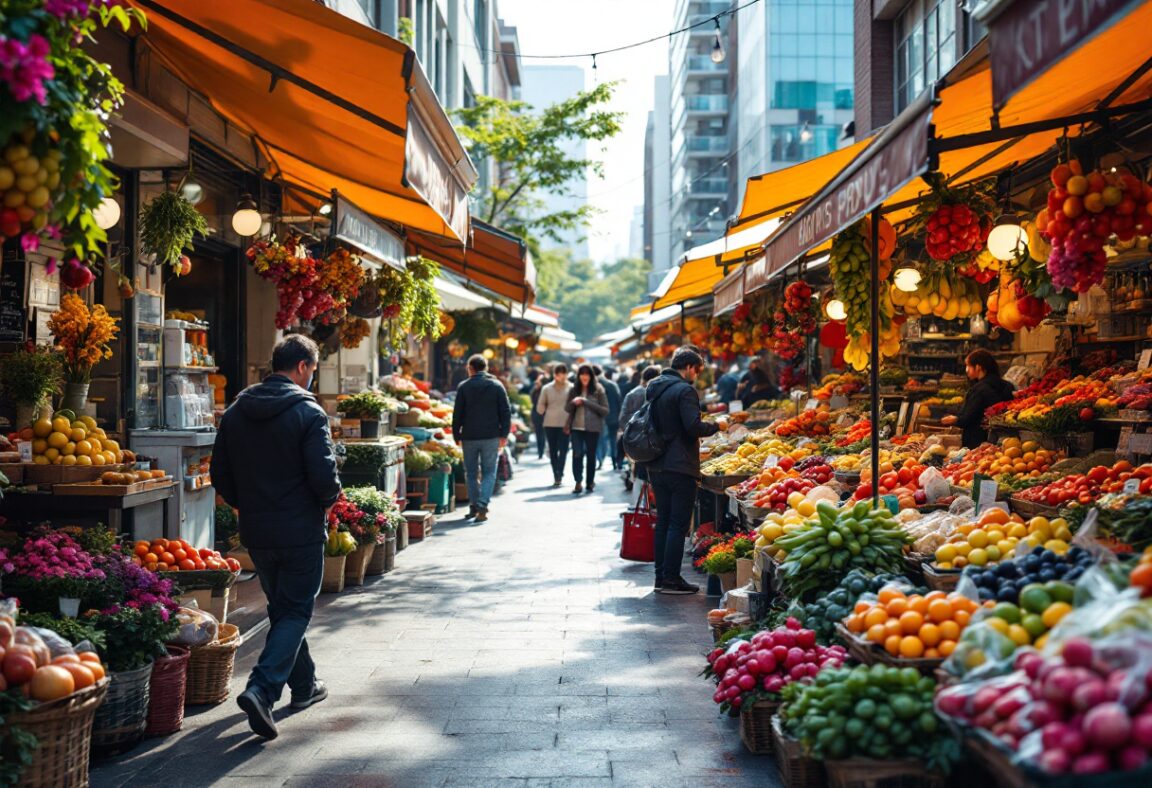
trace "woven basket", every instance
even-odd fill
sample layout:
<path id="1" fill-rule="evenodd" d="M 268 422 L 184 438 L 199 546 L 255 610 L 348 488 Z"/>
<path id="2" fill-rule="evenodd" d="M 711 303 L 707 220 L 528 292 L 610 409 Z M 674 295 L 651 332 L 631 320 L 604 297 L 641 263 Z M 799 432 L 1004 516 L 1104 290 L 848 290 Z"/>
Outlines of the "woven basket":
<path id="1" fill-rule="evenodd" d="M 188 648 L 177 646 L 167 646 L 168 655 L 157 659 L 153 665 L 150 686 L 150 695 L 147 713 L 145 736 L 158 736 L 170 734 L 180 730 L 183 722 L 188 668 L 190 653 Z"/>
<path id="2" fill-rule="evenodd" d="M 740 715 L 740 735 L 741 739 L 749 751 L 754 754 L 771 754 L 773 746 L 773 737 L 772 720 L 779 706 L 779 702 L 760 700 L 742 708 Z"/>
<path id="3" fill-rule="evenodd" d="M 943 776 L 927 771 L 921 762 L 910 760 L 876 760 L 864 758 L 824 761 L 828 779 L 827 784 L 833 788 L 944 788 L 946 780 Z"/>
<path id="4" fill-rule="evenodd" d="M 118 754 L 130 749 L 143 739 L 148 712 L 150 682 L 153 666 L 151 662 L 143 667 L 129 671 L 114 672 L 109 675 L 110 683 L 105 699 L 95 715 L 92 732 L 92 750 L 94 755 L 102 756 Z"/>
<path id="5" fill-rule="evenodd" d="M 226 700 L 229 695 L 236 653 L 242 642 L 238 627 L 226 623 L 220 624 L 216 641 L 205 646 L 192 648 L 188 665 L 185 705 L 194 705 L 217 704 Z"/>
<path id="6" fill-rule="evenodd" d="M 1014 495 L 1009 500 L 1009 504 L 1012 511 L 1024 517 L 1029 518 L 1038 516 L 1051 517 L 1057 517 L 1060 508 L 1026 500 Z"/>
<path id="7" fill-rule="evenodd" d="M 826 784 L 823 762 L 806 755 L 800 741 L 789 736 L 784 732 L 781 718 L 777 715 L 772 716 L 773 752 L 776 764 L 781 774 L 783 784 L 789 788 L 820 788 Z"/>
<path id="8" fill-rule="evenodd" d="M 89 784 L 89 764 L 92 726 L 95 713 L 105 697 L 110 681 L 106 677 L 94 685 L 59 700 L 41 704 L 26 712 L 15 712 L 7 717 L 6 724 L 0 727 L 0 734 L 7 734 L 9 727 L 17 726 L 36 737 L 38 745 L 32 754 L 32 762 L 24 768 L 16 785 L 28 788 L 78 788 Z"/>
<path id="9" fill-rule="evenodd" d="M 878 654 L 872 643 L 862 638 L 858 637 L 850 631 L 841 623 L 837 623 L 834 628 L 838 639 L 843 643 L 849 654 L 855 660 L 866 665 L 874 664 L 877 660 Z"/>
<path id="10" fill-rule="evenodd" d="M 932 590 L 938 590 L 948 592 L 954 591 L 958 586 L 962 573 L 957 570 L 939 570 L 931 562 L 923 562 L 922 571 L 925 586 Z"/>
<path id="11" fill-rule="evenodd" d="M 347 556 L 325 556 L 324 560 L 321 593 L 338 593 L 343 591 L 345 583 L 345 569 Z"/>
<path id="12" fill-rule="evenodd" d="M 350 586 L 355 585 L 363 585 L 368 564 L 376 549 L 376 544 L 359 545 L 354 552 L 347 556 L 344 573 L 345 584 Z"/>
<path id="13" fill-rule="evenodd" d="M 1006 750 L 1005 746 L 996 742 L 978 730 L 963 736 L 963 745 L 965 750 L 977 764 L 981 766 L 999 788 L 1029 788 L 1034 785 L 1023 771 L 1012 763 L 1012 752 Z"/>
<path id="14" fill-rule="evenodd" d="M 396 536 L 388 536 L 383 543 L 378 544 L 367 564 L 365 574 L 369 576 L 376 576 L 384 574 L 390 571 L 394 568 L 396 549 Z"/>

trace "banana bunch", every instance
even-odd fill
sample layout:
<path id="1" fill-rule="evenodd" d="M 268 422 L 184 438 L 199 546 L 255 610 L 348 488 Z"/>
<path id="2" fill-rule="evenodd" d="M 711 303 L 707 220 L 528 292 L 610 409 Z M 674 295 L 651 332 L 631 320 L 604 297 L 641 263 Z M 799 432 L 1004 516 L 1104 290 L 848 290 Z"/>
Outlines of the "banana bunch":
<path id="1" fill-rule="evenodd" d="M 892 305 L 890 300 L 885 296 L 881 298 L 881 327 L 879 347 L 882 358 L 897 356 L 900 350 L 901 338 L 900 326 L 891 320 L 891 316 L 887 316 L 887 324 L 885 324 L 884 306 L 886 302 L 890 310 Z M 871 336 L 866 332 L 849 339 L 848 345 L 844 350 L 844 360 L 855 369 L 863 370 L 868 367 L 871 349 Z"/>
<path id="2" fill-rule="evenodd" d="M 833 459 L 832 466 L 836 471 L 847 472 L 860 471 L 864 464 L 864 459 L 859 455 L 842 455 Z"/>
<path id="3" fill-rule="evenodd" d="M 836 297 L 844 303 L 847 314 L 846 326 L 849 336 L 868 330 L 870 322 L 870 302 L 869 295 L 871 272 L 871 260 L 867 240 L 863 231 L 863 223 L 858 223 L 838 234 L 834 239 L 830 253 L 830 266 Z M 880 282 L 887 281 L 891 272 L 891 259 L 880 261 Z M 883 296 L 881 300 L 882 324 L 886 324 L 884 317 L 884 302 L 888 301 L 887 318 L 892 316 L 891 301 Z"/>
<path id="4" fill-rule="evenodd" d="M 889 292 L 893 303 L 907 314 L 924 316 L 933 315 L 948 320 L 970 317 L 983 311 L 984 307 L 977 283 L 971 278 L 957 274 L 946 268 L 941 268 L 929 273 L 922 278 L 915 291 L 909 293 L 893 286 Z"/>
<path id="5" fill-rule="evenodd" d="M 705 462 L 701 467 L 701 472 L 706 475 L 714 476 L 747 475 L 758 473 L 760 469 L 760 464 L 742 456 L 736 453 L 731 453 Z"/>
<path id="6" fill-rule="evenodd" d="M 1027 235 L 1027 245 L 1029 257 L 1035 262 L 1040 263 L 1047 263 L 1052 248 L 1050 243 L 1043 238 L 1035 222 L 1030 220 L 1021 221 L 1021 226 L 1025 231 Z"/>

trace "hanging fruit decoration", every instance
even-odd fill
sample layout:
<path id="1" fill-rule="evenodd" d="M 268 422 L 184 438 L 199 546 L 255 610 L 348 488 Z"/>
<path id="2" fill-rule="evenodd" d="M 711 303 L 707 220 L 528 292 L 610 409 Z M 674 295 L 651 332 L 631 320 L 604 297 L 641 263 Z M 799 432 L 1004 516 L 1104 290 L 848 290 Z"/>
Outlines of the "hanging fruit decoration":
<path id="1" fill-rule="evenodd" d="M 750 305 L 740 304 L 730 316 L 723 316 L 715 319 L 707 336 L 706 344 L 708 351 L 714 359 L 730 363 L 738 356 L 757 352 L 767 330 L 767 326 L 758 326 L 752 315 Z"/>
<path id="2" fill-rule="evenodd" d="M 1130 242 L 1137 236 L 1152 234 L 1152 187 L 1128 172 L 1103 172 L 1095 170 L 1085 175 L 1079 161 L 1058 164 L 1049 174 L 1052 185 L 1048 195 L 1047 208 L 1036 217 L 1037 230 L 1052 243 L 1047 268 L 1055 287 L 1082 293 L 1103 281 L 1107 262 L 1105 247 L 1113 235 L 1121 242 Z"/>
<path id="3" fill-rule="evenodd" d="M 830 266 L 836 297 L 844 303 L 847 314 L 845 325 L 849 339 L 843 358 L 858 371 L 868 367 L 871 348 L 871 307 L 869 298 L 871 270 L 870 246 L 871 232 L 870 220 L 866 218 L 838 234 L 833 240 L 830 256 Z M 881 284 L 879 297 L 880 333 L 880 352 L 882 357 L 894 356 L 900 351 L 900 323 L 895 319 L 894 306 L 887 287 Z M 885 283 L 889 279 L 892 267 L 891 256 L 895 249 L 895 233 L 888 221 L 882 219 L 877 234 L 881 240 L 878 248 L 880 282 Z"/>
<path id="4" fill-rule="evenodd" d="M 979 313 L 983 310 L 983 300 L 976 280 L 962 275 L 960 271 L 945 265 L 935 265 L 923 273 L 915 291 L 906 292 L 893 285 L 889 293 L 893 304 L 907 315 L 914 317 L 934 315 L 945 320 L 963 319 Z"/>
<path id="5" fill-rule="evenodd" d="M 996 208 L 993 195 L 994 181 L 987 181 L 950 188 L 941 174 L 935 173 L 925 177 L 932 188 L 919 202 L 913 224 L 915 230 L 923 229 L 925 249 L 932 260 L 950 263 L 957 266 L 966 266 L 975 260 L 985 249 L 986 242 L 993 225 L 993 213 Z"/>

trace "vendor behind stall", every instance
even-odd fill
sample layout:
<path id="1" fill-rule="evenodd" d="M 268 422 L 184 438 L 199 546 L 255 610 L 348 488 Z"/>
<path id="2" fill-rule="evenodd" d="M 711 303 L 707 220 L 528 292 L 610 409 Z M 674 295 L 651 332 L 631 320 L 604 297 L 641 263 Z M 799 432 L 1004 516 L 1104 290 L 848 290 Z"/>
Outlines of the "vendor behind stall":
<path id="1" fill-rule="evenodd" d="M 998 403 L 1010 400 L 1014 393 L 1013 385 L 1001 377 L 998 363 L 993 355 L 987 351 L 978 349 L 970 352 L 966 358 L 966 372 L 971 384 L 965 398 L 960 415 L 944 417 L 940 422 L 948 426 L 959 426 L 963 429 L 962 438 L 963 445 L 968 448 L 974 448 L 987 440 L 987 433 L 983 425 L 985 410 Z"/>

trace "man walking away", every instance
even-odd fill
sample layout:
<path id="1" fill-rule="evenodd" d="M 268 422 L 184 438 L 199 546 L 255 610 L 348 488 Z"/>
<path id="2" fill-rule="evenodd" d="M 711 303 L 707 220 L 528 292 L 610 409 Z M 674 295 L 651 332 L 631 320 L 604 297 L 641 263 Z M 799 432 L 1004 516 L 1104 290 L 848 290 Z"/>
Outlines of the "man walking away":
<path id="1" fill-rule="evenodd" d="M 609 409 L 604 422 L 604 426 L 597 451 L 597 469 L 602 468 L 605 457 L 610 457 L 613 470 L 619 470 L 619 460 L 616 453 L 616 436 L 619 428 L 622 399 L 619 388 L 612 378 L 612 370 L 604 370 L 598 366 L 594 366 L 599 384 L 603 389 L 607 399 Z"/>
<path id="2" fill-rule="evenodd" d="M 634 415 L 641 407 L 644 401 L 646 389 L 650 382 L 660 375 L 661 370 L 658 365 L 651 365 L 644 368 L 640 377 L 640 384 L 628 392 L 623 401 L 621 411 L 619 423 L 621 428 L 625 427 Z M 623 462 L 625 470 L 624 482 L 626 491 L 631 492 L 633 488 L 631 461 L 624 457 L 624 453 L 620 438 L 617 438 L 617 450 L 620 456 L 624 458 Z"/>
<path id="3" fill-rule="evenodd" d="M 699 589 L 682 578 L 681 571 L 686 535 L 693 514 L 699 475 L 699 439 L 715 434 L 722 427 L 702 421 L 699 397 L 693 384 L 703 368 L 704 360 L 693 346 L 683 346 L 673 354 L 671 366 L 648 385 L 645 396 L 651 407 L 654 425 L 667 441 L 665 453 L 644 466 L 656 496 L 657 520 L 655 532 L 655 589 L 662 594 L 695 594 Z"/>
<path id="4" fill-rule="evenodd" d="M 557 363 L 553 370 L 553 380 L 543 386 L 536 408 L 537 412 L 543 416 L 545 432 L 554 479 L 553 488 L 561 487 L 569 445 L 569 437 L 565 430 L 568 421 L 567 402 L 571 386 L 568 381 L 568 368 L 564 363 Z"/>
<path id="5" fill-rule="evenodd" d="M 510 404 L 506 389 L 500 381 L 487 372 L 487 360 L 477 353 L 468 359 L 469 378 L 457 387 L 452 426 L 454 439 L 463 447 L 464 464 L 470 504 L 468 518 L 480 523 L 487 521 L 489 504 L 495 487 L 498 458 L 506 443 L 511 426 Z"/>
<path id="6" fill-rule="evenodd" d="M 327 510 L 337 501 L 341 489 L 327 415 L 308 390 L 318 364 L 318 347 L 310 338 L 292 334 L 278 343 L 272 353 L 272 374 L 261 383 L 243 390 L 222 418 L 212 454 L 211 471 L 214 486 L 225 501 L 239 510 L 239 536 L 251 557 L 267 600 L 270 625 L 263 650 L 238 701 L 254 733 L 271 740 L 279 734 L 271 712 L 287 684 L 291 691 L 291 708 L 302 709 L 327 698 L 327 688 L 317 678 L 305 636 L 322 581 Z"/>
<path id="7" fill-rule="evenodd" d="M 543 387 L 551 380 L 550 372 L 546 370 L 537 370 L 538 374 L 535 378 L 529 393 L 532 409 L 530 416 L 536 443 L 538 459 L 543 459 L 546 451 L 546 437 L 544 427 L 544 416 L 537 411 L 537 407 Z"/>

